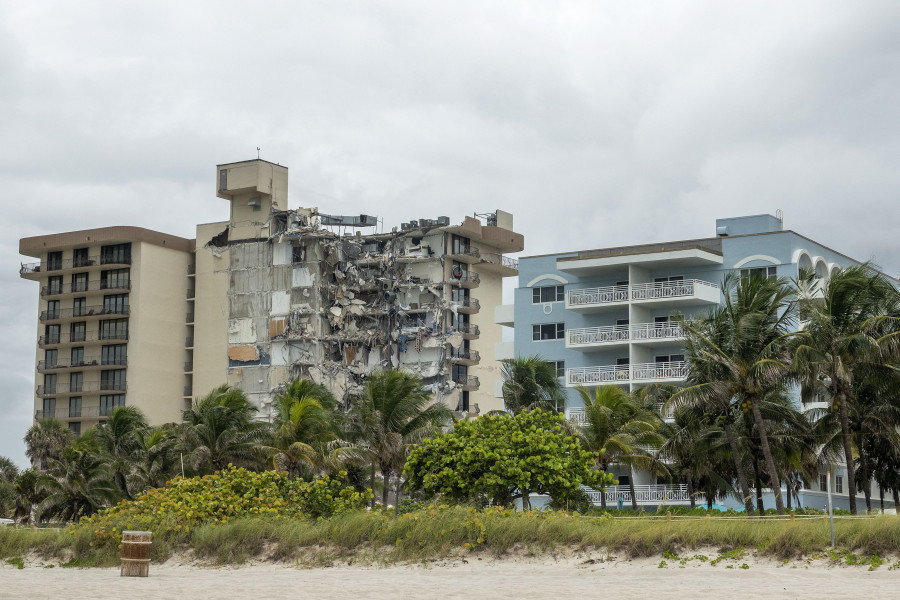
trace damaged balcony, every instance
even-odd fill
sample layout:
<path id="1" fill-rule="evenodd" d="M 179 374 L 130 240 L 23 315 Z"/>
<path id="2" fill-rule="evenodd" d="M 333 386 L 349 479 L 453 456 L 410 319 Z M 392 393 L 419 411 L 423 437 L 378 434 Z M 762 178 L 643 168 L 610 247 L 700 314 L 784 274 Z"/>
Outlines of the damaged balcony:
<path id="1" fill-rule="evenodd" d="M 475 265 L 482 271 L 499 274 L 501 277 L 518 276 L 518 260 L 496 253 L 482 253 L 480 262 Z"/>
<path id="2" fill-rule="evenodd" d="M 478 325 L 468 324 L 461 324 L 452 329 L 454 329 L 463 334 L 463 338 L 469 340 L 473 339 L 477 339 L 480 335 L 480 330 Z"/>
<path id="3" fill-rule="evenodd" d="M 82 318 L 97 317 L 107 315 L 130 315 L 130 310 L 128 306 L 107 306 L 98 305 L 73 309 L 60 309 L 49 311 L 41 311 L 39 318 L 40 322 L 78 318 Z"/>
<path id="4" fill-rule="evenodd" d="M 468 314 L 474 314 L 480 312 L 480 303 L 478 299 L 472 298 L 467 298 L 459 300 L 453 300 L 452 304 L 456 304 L 456 308 L 459 313 Z"/>
<path id="5" fill-rule="evenodd" d="M 479 389 L 480 385 L 479 380 L 477 376 L 461 376 L 454 380 L 456 384 L 461 390 L 466 391 L 474 391 Z"/>
<path id="6" fill-rule="evenodd" d="M 449 255 L 453 260 L 461 263 L 474 264 L 480 262 L 481 254 L 477 247 L 464 246 L 463 247 L 453 248 Z"/>
<path id="7" fill-rule="evenodd" d="M 451 351 L 450 358 L 452 363 L 470 366 L 480 362 L 480 353 L 476 350 L 458 350 L 454 349 Z"/>
<path id="8" fill-rule="evenodd" d="M 463 288 L 470 289 L 477 287 L 480 283 L 480 278 L 477 273 L 467 272 L 461 272 L 456 272 L 451 274 L 447 282 L 451 285 Z"/>

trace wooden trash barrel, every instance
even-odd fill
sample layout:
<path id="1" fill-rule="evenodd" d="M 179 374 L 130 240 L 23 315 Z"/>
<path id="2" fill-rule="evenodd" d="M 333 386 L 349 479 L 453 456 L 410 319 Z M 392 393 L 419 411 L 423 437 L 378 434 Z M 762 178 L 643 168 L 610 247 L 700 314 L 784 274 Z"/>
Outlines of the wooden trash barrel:
<path id="1" fill-rule="evenodd" d="M 149 571 L 152 532 L 144 531 L 122 531 L 122 548 L 120 577 L 148 577 Z"/>

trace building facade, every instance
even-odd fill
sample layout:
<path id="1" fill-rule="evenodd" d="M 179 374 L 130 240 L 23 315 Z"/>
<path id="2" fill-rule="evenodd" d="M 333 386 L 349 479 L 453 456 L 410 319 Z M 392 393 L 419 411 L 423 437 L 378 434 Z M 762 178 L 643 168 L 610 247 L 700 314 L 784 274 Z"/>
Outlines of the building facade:
<path id="1" fill-rule="evenodd" d="M 582 402 L 575 386 L 618 385 L 630 391 L 652 383 L 682 384 L 688 372 L 682 344 L 683 332 L 673 318 L 676 314 L 689 319 L 707 312 L 724 300 L 721 285 L 726 273 L 751 274 L 795 278 L 801 269 L 811 270 L 824 279 L 839 269 L 859 262 L 795 232 L 783 229 L 781 220 L 769 214 L 716 220 L 716 235 L 708 238 L 527 257 L 519 259 L 519 281 L 512 306 L 497 307 L 495 321 L 515 329 L 515 344 L 497 347 L 497 358 L 538 355 L 556 363 L 567 392 L 566 416 L 580 422 L 583 414 Z M 662 486 L 650 474 L 617 469 L 616 474 L 623 485 L 631 476 L 648 503 L 655 506 L 664 497 L 687 501 L 686 490 Z M 835 491 L 846 485 L 845 469 L 839 466 L 831 483 Z M 607 493 L 613 502 L 622 491 L 612 487 Z M 824 408 L 824 403 L 809 403 L 804 408 Z M 808 490 L 807 494 L 825 493 L 825 488 Z M 822 506 L 818 499 L 810 500 L 808 506 Z"/>
<path id="2" fill-rule="evenodd" d="M 225 383 L 243 390 L 259 409 L 260 418 L 271 418 L 273 398 L 295 377 L 305 377 L 328 387 L 345 404 L 360 391 L 367 375 L 385 368 L 399 368 L 420 375 L 435 397 L 463 415 L 501 407 L 493 392 L 500 378 L 499 363 L 492 359 L 494 345 L 502 339 L 502 328 L 493 319 L 494 307 L 502 302 L 502 278 L 517 275 L 517 262 L 504 254 L 523 250 L 524 236 L 513 231 L 513 215 L 499 210 L 452 225 L 447 217 L 413 219 L 384 233 L 376 217 L 321 215 L 317 208 L 288 208 L 288 168 L 259 159 L 216 166 L 216 195 L 230 203 L 228 220 L 198 225 L 194 241 L 134 227 L 111 227 L 21 239 L 20 253 L 40 260 L 22 265 L 21 277 L 40 282 L 37 340 L 35 418 L 58 417 L 77 432 L 103 419 L 117 405 L 141 407 L 152 423 L 178 421 L 191 400 Z"/>

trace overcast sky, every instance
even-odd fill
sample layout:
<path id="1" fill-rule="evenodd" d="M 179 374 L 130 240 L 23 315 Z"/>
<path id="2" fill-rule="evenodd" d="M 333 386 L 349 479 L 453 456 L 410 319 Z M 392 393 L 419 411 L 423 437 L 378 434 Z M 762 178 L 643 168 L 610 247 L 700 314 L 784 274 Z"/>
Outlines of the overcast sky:
<path id="1" fill-rule="evenodd" d="M 858 259 L 875 258 L 892 276 L 900 273 L 897 236 L 900 214 L 900 3 L 895 1 L 649 2 L 634 1 L 378 2 L 57 2 L 0 0 L 0 189 L 2 194 L 0 286 L 0 453 L 25 465 L 22 437 L 32 421 L 38 286 L 19 277 L 19 237 L 113 225 L 135 225 L 193 238 L 196 224 L 227 219 L 228 202 L 215 197 L 215 164 L 261 157 L 290 167 L 290 206 L 317 206 L 328 214 L 378 214 L 388 227 L 405 220 L 508 210 L 527 242 L 524 255 L 714 235 L 714 218 L 783 211 L 786 226 Z"/>

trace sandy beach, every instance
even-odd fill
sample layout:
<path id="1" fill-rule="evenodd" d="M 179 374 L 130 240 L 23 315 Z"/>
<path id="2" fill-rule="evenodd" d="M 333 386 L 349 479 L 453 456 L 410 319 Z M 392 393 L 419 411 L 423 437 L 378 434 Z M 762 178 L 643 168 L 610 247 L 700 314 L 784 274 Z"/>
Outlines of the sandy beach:
<path id="1" fill-rule="evenodd" d="M 525 561 L 477 559 L 421 565 L 378 568 L 349 566 L 303 569 L 283 564 L 260 564 L 243 567 L 203 567 L 173 562 L 152 566 L 150 578 L 121 578 L 118 569 L 89 569 L 49 568 L 33 562 L 20 570 L 6 564 L 0 570 L 0 599 L 137 599 L 182 598 L 226 599 L 237 598 L 319 598 L 323 599 L 374 598 L 395 599 L 442 598 L 549 599 L 570 596 L 590 598 L 730 598 L 734 597 L 823 598 L 897 598 L 900 570 L 889 571 L 886 564 L 872 572 L 866 567 L 833 565 L 824 561 L 795 561 L 782 565 L 770 560 L 749 558 L 712 564 L 692 562 L 679 569 L 678 562 L 659 569 L 660 559 L 606 560 L 579 558 Z"/>

